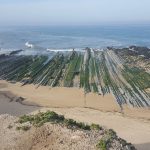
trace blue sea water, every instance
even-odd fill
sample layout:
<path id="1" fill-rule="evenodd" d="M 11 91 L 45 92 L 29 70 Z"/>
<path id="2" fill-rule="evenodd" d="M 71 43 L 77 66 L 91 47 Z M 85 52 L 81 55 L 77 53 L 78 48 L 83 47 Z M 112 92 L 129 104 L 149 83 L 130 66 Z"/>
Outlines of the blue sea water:
<path id="1" fill-rule="evenodd" d="M 108 46 L 121 47 L 133 45 L 144 46 L 150 47 L 150 25 L 132 26 L 127 25 L 129 26 L 91 26 L 83 27 L 85 26 L 79 27 L 50 27 L 46 26 L 36 27 L 0 27 L 0 48 L 9 49 L 24 49 L 25 47 L 25 43 L 27 42 L 31 43 L 36 46 L 35 47 L 35 48 L 43 50 L 48 48 L 53 49 L 58 49 L 79 48 L 83 48 L 87 47 L 96 48 L 104 48 Z"/>

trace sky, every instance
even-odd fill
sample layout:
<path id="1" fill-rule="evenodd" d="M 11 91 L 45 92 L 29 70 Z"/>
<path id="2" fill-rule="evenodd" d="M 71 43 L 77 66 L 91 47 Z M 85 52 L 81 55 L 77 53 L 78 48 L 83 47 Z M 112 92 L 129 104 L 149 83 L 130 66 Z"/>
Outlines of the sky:
<path id="1" fill-rule="evenodd" d="M 0 25 L 90 25 L 111 24 L 135 24 L 150 23 L 150 0 L 0 0 Z"/>

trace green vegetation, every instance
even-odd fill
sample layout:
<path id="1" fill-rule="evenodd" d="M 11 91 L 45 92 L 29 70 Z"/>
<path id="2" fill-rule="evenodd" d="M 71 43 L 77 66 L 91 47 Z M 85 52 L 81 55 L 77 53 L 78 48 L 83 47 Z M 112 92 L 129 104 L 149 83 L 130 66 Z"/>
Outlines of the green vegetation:
<path id="1" fill-rule="evenodd" d="M 101 139 L 97 145 L 96 145 L 98 149 L 103 150 L 107 150 L 107 141 L 103 139 Z"/>
<path id="2" fill-rule="evenodd" d="M 74 52 L 73 51 L 72 58 L 69 63 L 68 66 L 64 80 L 64 85 L 65 87 L 69 87 L 73 86 L 73 79 L 75 75 L 79 73 L 80 61 L 81 57 L 80 59 L 80 56 L 78 56 L 78 53 Z"/>
<path id="3" fill-rule="evenodd" d="M 131 91 L 131 89 L 127 89 L 128 91 L 135 100 L 134 102 L 130 102 L 135 105 L 135 104 L 140 107 L 140 106 L 149 105 L 148 103 L 143 96 L 142 92 L 147 97 L 149 97 L 145 90 L 146 89 L 150 87 L 150 74 L 146 73 L 145 71 L 140 69 L 136 67 L 132 68 L 129 68 L 129 67 L 125 65 L 123 70 L 122 73 L 127 82 L 131 85 L 132 89 Z"/>
<path id="4" fill-rule="evenodd" d="M 101 58 L 102 56 L 101 65 L 100 67 L 102 68 L 102 76 L 105 87 L 103 88 L 104 94 L 108 92 L 110 92 L 109 88 L 112 84 L 110 74 L 107 67 L 106 62 L 105 56 L 103 52 Z"/>
<path id="5" fill-rule="evenodd" d="M 90 49 L 86 49 L 85 56 L 84 55 L 84 60 L 83 64 L 84 62 L 83 66 L 84 64 L 83 69 L 83 75 L 84 75 L 82 80 L 84 80 L 82 82 L 84 83 L 84 87 L 85 93 L 91 92 L 89 80 L 90 75 L 89 74 L 89 61 L 91 56 L 91 52 Z"/>
<path id="6" fill-rule="evenodd" d="M 52 111 L 49 111 L 45 112 L 40 112 L 34 115 L 25 115 L 19 118 L 18 123 L 22 124 L 21 125 L 16 127 L 16 130 L 19 130 L 28 131 L 32 126 L 25 125 L 23 124 L 29 122 L 30 124 L 36 126 L 34 127 L 39 127 L 43 125 L 45 123 L 49 122 L 53 124 L 59 124 L 59 125 L 67 127 L 67 128 L 75 130 L 75 129 L 80 130 L 78 129 L 85 130 L 88 135 L 89 131 L 95 130 L 94 132 L 100 133 L 99 132 L 101 129 L 102 131 L 103 135 L 101 139 L 99 141 L 97 145 L 96 144 L 97 149 L 104 150 L 106 150 L 110 148 L 113 141 L 119 141 L 122 145 L 123 147 L 130 146 L 131 150 L 135 150 L 135 148 L 129 143 L 128 143 L 124 140 L 120 138 L 118 138 L 117 134 L 116 136 L 116 132 L 111 129 L 107 130 L 104 129 L 97 124 L 94 124 L 88 125 L 82 122 L 76 122 L 75 120 L 71 119 L 65 119 L 63 115 L 59 115 L 56 113 Z"/>
<path id="7" fill-rule="evenodd" d="M 97 146 L 97 148 L 101 150 L 105 150 L 109 149 L 110 145 L 110 144 L 113 140 L 117 139 L 117 137 L 116 132 L 111 129 L 107 130 L 106 129 L 105 133 L 96 146 Z"/>
<path id="8" fill-rule="evenodd" d="M 113 138 L 117 136 L 115 131 L 112 129 L 108 129 L 110 130 L 106 130 L 106 135 L 110 137 L 108 138 Z"/>
<path id="9" fill-rule="evenodd" d="M 102 130 L 102 127 L 101 127 L 97 124 L 92 123 L 90 127 L 91 130 Z"/>
<path id="10" fill-rule="evenodd" d="M 76 63 L 75 72 L 78 76 L 79 75 L 81 68 L 81 67 L 83 60 L 83 55 L 79 53 L 78 56 L 77 65 Z"/>
<path id="11" fill-rule="evenodd" d="M 49 122 L 56 123 L 65 121 L 64 120 L 64 116 L 56 114 L 55 112 L 51 111 L 46 111 L 48 112 L 44 113 L 41 112 L 35 115 L 25 115 L 21 117 L 20 116 L 19 123 L 23 124 L 21 123 L 29 122 L 35 126 L 42 126 L 44 123 Z"/>
<path id="12" fill-rule="evenodd" d="M 77 122 L 71 119 L 65 119 L 64 116 L 60 115 L 59 115 L 56 113 L 52 111 L 46 111 L 48 112 L 43 113 L 45 112 L 39 112 L 38 114 L 34 115 L 25 115 L 21 117 L 20 118 L 18 122 L 22 124 L 28 122 L 29 122 L 33 125 L 37 127 L 39 127 L 43 125 L 44 123 L 48 122 L 55 123 L 59 123 L 64 125 L 68 127 L 69 128 L 77 128 L 85 130 L 89 130 L 91 129 L 90 126 L 85 124 L 81 122 Z"/>
<path id="13" fill-rule="evenodd" d="M 126 66 L 125 65 L 125 69 L 123 73 L 126 78 L 127 81 L 130 82 L 132 81 L 133 82 L 138 86 L 140 90 L 144 90 L 148 88 L 150 88 L 150 74 L 141 69 L 140 69 L 136 67 L 130 68 Z"/>
<path id="14" fill-rule="evenodd" d="M 28 126 L 19 126 L 15 128 L 17 129 L 15 130 L 20 130 L 27 131 L 31 128 Z"/>
<path id="15" fill-rule="evenodd" d="M 56 113 L 52 111 L 49 111 L 45 112 L 40 112 L 35 115 L 25 115 L 20 117 L 18 121 L 18 122 L 22 124 L 28 122 L 29 122 L 33 125 L 37 127 L 39 127 L 43 125 L 44 123 L 48 122 L 55 123 L 59 123 L 64 125 L 68 127 L 69 128 L 77 128 L 85 130 L 102 130 L 102 127 L 98 126 L 100 125 L 95 124 L 91 124 L 91 126 L 88 125 L 82 122 L 76 122 L 75 120 L 71 119 L 65 119 L 63 115 L 59 115 Z"/>
<path id="16" fill-rule="evenodd" d="M 86 93 L 87 93 L 91 91 L 89 81 L 89 70 L 88 65 L 86 65 L 84 75 L 84 88 Z"/>
<path id="17" fill-rule="evenodd" d="M 66 119 L 65 118 L 64 123 L 68 128 L 77 128 L 85 130 L 90 130 L 90 126 L 85 124 L 81 122 L 79 122 L 79 123 L 71 119 Z"/>
<path id="18" fill-rule="evenodd" d="M 84 86 L 84 74 L 83 67 L 81 68 L 80 77 L 80 88 L 83 88 Z"/>
<path id="19" fill-rule="evenodd" d="M 97 81 L 95 80 L 97 76 L 96 72 L 95 61 L 94 57 L 92 56 L 91 55 L 89 62 L 89 69 L 90 79 L 90 83 L 91 91 L 95 93 L 99 93 L 98 92 L 97 84 L 99 84 L 95 82 Z"/>
<path id="20" fill-rule="evenodd" d="M 19 82 L 23 85 L 28 84 L 34 84 L 38 86 L 48 86 L 53 87 L 58 86 L 71 87 L 76 86 L 84 89 L 85 94 L 92 92 L 99 94 L 105 95 L 112 92 L 121 108 L 123 104 L 129 104 L 137 107 L 150 106 L 149 98 L 150 94 L 148 93 L 146 89 L 150 88 L 150 74 L 141 69 L 126 64 L 120 56 L 125 51 L 119 51 L 117 50 L 115 54 L 112 50 L 101 51 L 97 51 L 92 49 L 87 48 L 82 52 L 78 52 L 74 51 L 66 53 L 56 53 L 51 56 L 21 56 L 13 54 L 9 56 L 4 55 L 0 55 L 0 78 L 8 81 Z M 141 49 L 139 47 L 138 50 L 142 53 Z M 129 56 L 125 53 L 125 58 Z M 119 57 L 116 55 L 119 54 Z"/>

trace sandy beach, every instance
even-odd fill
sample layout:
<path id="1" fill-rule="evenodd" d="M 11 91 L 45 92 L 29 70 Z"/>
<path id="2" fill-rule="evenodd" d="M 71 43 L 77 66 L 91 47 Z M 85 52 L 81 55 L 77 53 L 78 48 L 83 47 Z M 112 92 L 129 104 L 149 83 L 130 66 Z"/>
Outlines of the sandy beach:
<path id="1" fill-rule="evenodd" d="M 72 118 L 78 121 L 82 121 L 88 123 L 96 123 L 107 128 L 111 128 L 115 130 L 120 137 L 134 144 L 138 150 L 149 150 L 150 144 L 150 110 L 147 108 L 129 108 L 128 106 L 124 106 L 124 110 L 122 114 L 120 108 L 111 94 L 105 96 L 105 97 L 90 93 L 85 96 L 82 89 L 74 88 L 55 88 L 51 89 L 48 87 L 42 87 L 36 88 L 36 86 L 32 85 L 21 86 L 20 83 L 13 84 L 2 80 L 0 82 L 0 114 L 8 113 L 9 114 L 18 116 L 23 114 L 40 111 L 38 110 L 44 111 L 48 109 L 55 111 L 60 114 L 64 115 L 68 118 Z M 16 100 L 17 97 L 22 97 L 23 101 L 18 103 Z M 10 98 L 14 100 L 10 101 Z"/>
<path id="2" fill-rule="evenodd" d="M 105 96 L 104 97 L 96 94 L 91 93 L 89 94 L 84 95 L 84 91 L 82 89 L 76 88 L 72 88 L 58 87 L 52 88 L 45 86 L 41 86 L 37 88 L 37 86 L 33 85 L 29 85 L 21 86 L 21 84 L 19 83 L 14 84 L 6 82 L 7 81 L 1 80 L 0 83 L 1 85 L 2 83 L 3 87 L 1 87 L 0 91 L 9 91 L 16 95 L 16 96 L 20 96 L 24 98 L 26 98 L 25 99 L 24 103 L 29 102 L 34 103 L 41 106 L 46 107 L 88 107 L 105 111 L 115 111 L 120 112 L 120 108 L 118 104 L 116 102 L 114 98 L 111 94 L 109 94 Z"/>
<path id="3" fill-rule="evenodd" d="M 0 114 L 8 114 L 16 116 L 20 116 L 25 114 L 30 113 L 33 111 L 40 109 L 40 107 L 36 106 L 32 103 L 25 104 L 25 105 L 21 103 L 22 102 L 18 100 L 21 98 L 17 97 L 9 92 L 0 92 Z"/>
<path id="4" fill-rule="evenodd" d="M 135 118 L 139 118 L 149 120 L 150 118 L 150 108 L 138 108 L 125 105 L 124 104 L 123 109 L 122 111 L 120 107 L 111 93 L 104 96 L 92 93 L 87 94 L 85 95 L 83 90 L 78 88 L 72 88 L 58 87 L 52 88 L 45 86 L 41 86 L 37 87 L 36 85 L 31 85 L 33 84 L 22 86 L 21 83 L 17 83 L 13 84 L 3 80 L 0 80 L 0 92 L 4 92 L 8 91 L 15 95 L 19 97 L 23 97 L 24 99 L 23 103 L 26 104 L 30 103 L 36 105 L 44 107 L 66 108 L 78 107 L 85 108 L 89 108 L 99 110 L 105 112 L 115 112 L 122 113 L 126 116 L 132 117 Z"/>

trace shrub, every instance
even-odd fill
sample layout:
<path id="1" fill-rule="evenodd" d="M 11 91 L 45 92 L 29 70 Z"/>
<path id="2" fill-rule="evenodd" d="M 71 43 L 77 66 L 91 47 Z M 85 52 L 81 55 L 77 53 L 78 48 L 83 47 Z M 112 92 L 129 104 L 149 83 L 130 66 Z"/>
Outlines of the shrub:
<path id="1" fill-rule="evenodd" d="M 79 123 L 75 121 L 72 119 L 66 119 L 63 121 L 65 122 L 63 123 L 69 127 L 79 128 L 85 130 L 90 130 L 90 126 L 85 124 L 81 122 L 79 122 Z"/>
<path id="2" fill-rule="evenodd" d="M 64 122 L 64 124 L 71 127 L 76 126 L 76 121 L 75 121 L 72 119 L 65 119 Z"/>
<path id="3" fill-rule="evenodd" d="M 85 124 L 81 122 L 79 123 L 77 123 L 77 127 L 84 130 L 90 130 L 90 126 Z"/>
<path id="4" fill-rule="evenodd" d="M 108 129 L 110 130 L 106 130 L 106 134 L 111 138 L 113 138 L 117 136 L 116 132 L 112 129 Z"/>
<path id="5" fill-rule="evenodd" d="M 31 128 L 28 126 L 21 126 L 19 127 L 20 126 L 16 127 L 16 130 L 20 130 L 27 131 Z"/>
<path id="6" fill-rule="evenodd" d="M 91 124 L 90 129 L 93 130 L 101 130 L 103 128 L 101 127 L 97 124 Z"/>
<path id="7" fill-rule="evenodd" d="M 97 148 L 101 150 L 106 150 L 111 146 L 111 142 L 115 139 L 117 139 L 117 136 L 115 131 L 111 129 L 107 130 L 106 130 L 104 135 L 103 136 L 100 140 L 98 144 L 97 143 Z"/>
<path id="8" fill-rule="evenodd" d="M 60 115 L 59 115 L 56 113 L 52 111 L 48 111 L 44 113 L 40 112 L 39 113 L 35 115 L 31 115 L 29 116 L 25 115 L 21 117 L 20 116 L 19 123 L 23 124 L 21 123 L 29 122 L 35 126 L 36 126 L 38 127 L 43 125 L 44 123 L 49 122 L 54 122 L 52 123 L 59 122 L 63 122 L 64 120 L 64 116 Z"/>
<path id="9" fill-rule="evenodd" d="M 32 120 L 32 117 L 31 116 L 23 115 L 25 116 L 21 116 L 19 120 L 19 124 L 20 122 L 21 124 Z"/>
<path id="10" fill-rule="evenodd" d="M 96 146 L 98 149 L 103 150 L 107 150 L 107 141 L 106 141 L 103 139 L 102 138 Z"/>
<path id="11" fill-rule="evenodd" d="M 20 128 L 24 131 L 26 131 L 30 129 L 30 127 L 28 126 L 23 126 Z"/>
<path id="12" fill-rule="evenodd" d="M 65 125 L 70 128 L 77 128 L 85 130 L 91 130 L 91 127 L 88 125 L 82 122 L 76 122 L 75 120 L 71 119 L 65 119 L 63 115 L 59 115 L 56 113 L 52 111 L 48 111 L 44 113 L 40 112 L 39 113 L 35 115 L 31 115 L 29 116 L 25 115 L 21 117 L 20 118 L 18 122 L 22 124 L 22 123 L 29 122 L 35 126 L 38 127 L 42 126 L 43 124 L 47 122 L 56 123 L 60 123 Z M 101 129 L 100 128 L 100 127 L 96 125 L 95 124 L 95 128 Z M 18 129 L 20 130 L 19 127 Z"/>
<path id="13" fill-rule="evenodd" d="M 10 125 L 6 128 L 10 129 L 14 126 Z"/>

